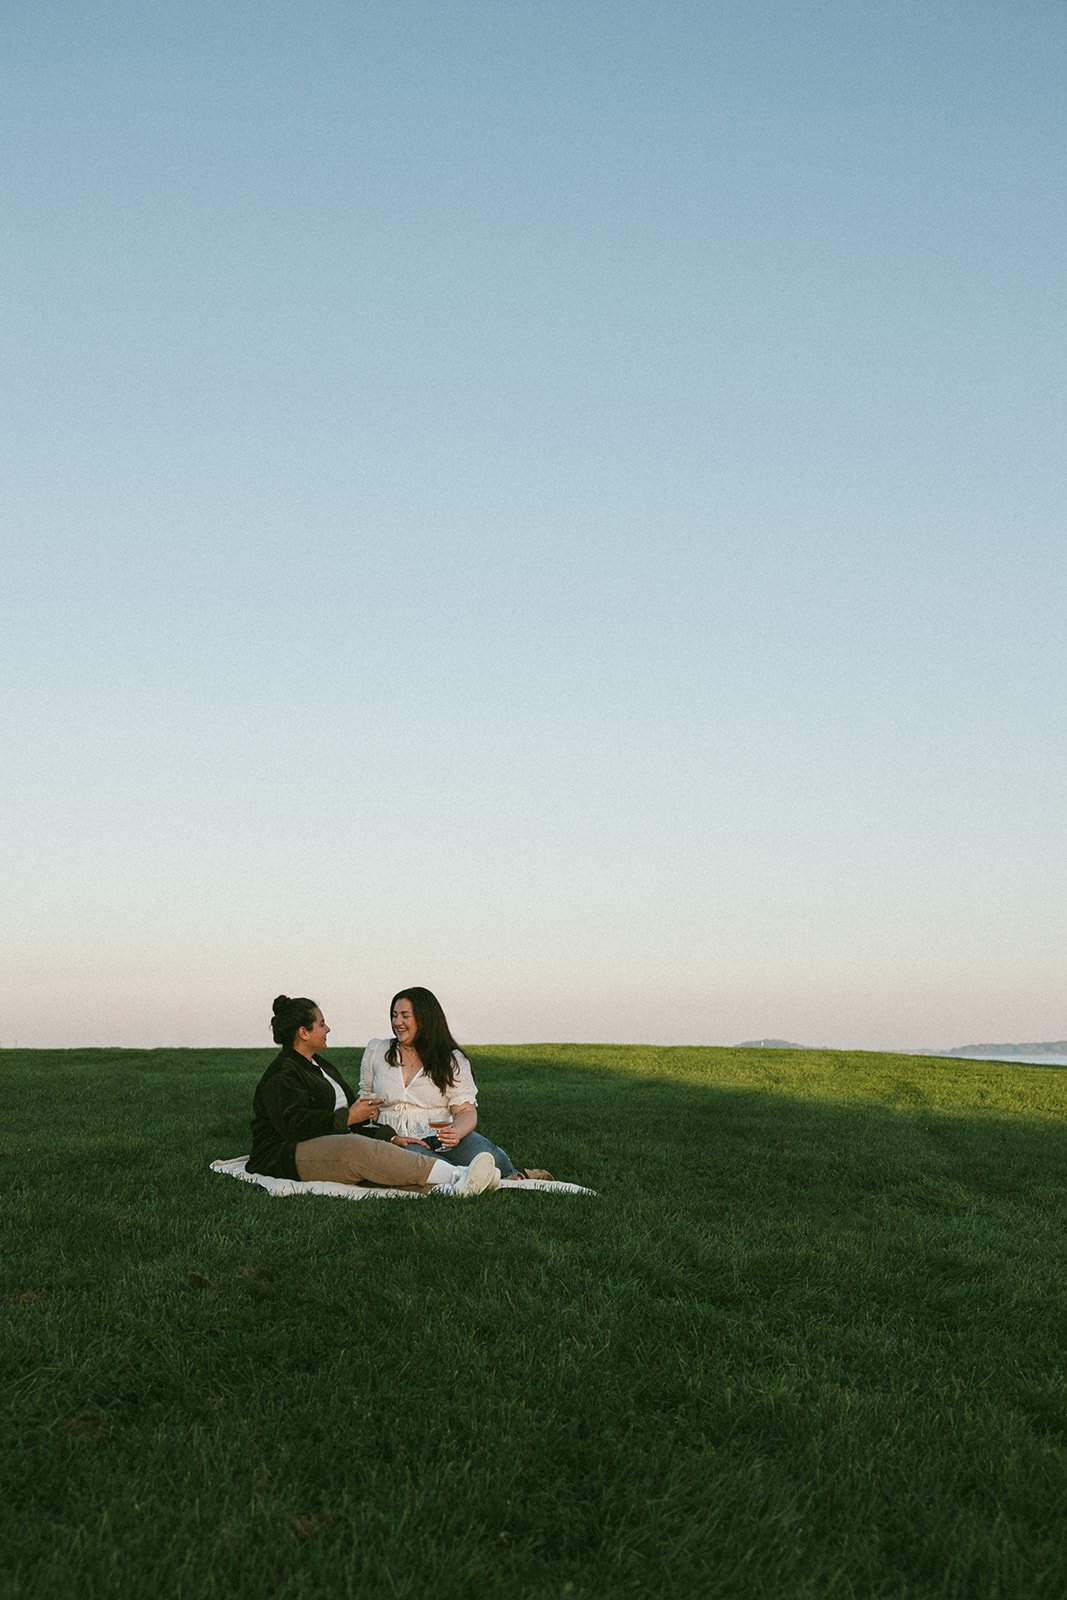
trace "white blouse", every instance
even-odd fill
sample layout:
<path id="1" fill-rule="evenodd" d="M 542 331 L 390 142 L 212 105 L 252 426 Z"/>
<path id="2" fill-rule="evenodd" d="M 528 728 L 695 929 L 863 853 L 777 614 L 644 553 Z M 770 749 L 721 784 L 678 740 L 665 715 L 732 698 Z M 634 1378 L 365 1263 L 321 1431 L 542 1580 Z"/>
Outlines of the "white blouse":
<path id="1" fill-rule="evenodd" d="M 455 1081 L 444 1091 L 439 1090 L 421 1067 L 410 1083 L 405 1086 L 400 1066 L 390 1066 L 384 1056 L 392 1040 L 375 1039 L 367 1043 L 360 1066 L 360 1095 L 373 1094 L 384 1097 L 379 1118 L 393 1127 L 401 1137 L 426 1138 L 430 1132 L 428 1119 L 430 1114 L 465 1104 L 477 1105 L 477 1092 L 468 1058 L 459 1050 L 454 1051 L 452 1058 L 455 1069 Z"/>

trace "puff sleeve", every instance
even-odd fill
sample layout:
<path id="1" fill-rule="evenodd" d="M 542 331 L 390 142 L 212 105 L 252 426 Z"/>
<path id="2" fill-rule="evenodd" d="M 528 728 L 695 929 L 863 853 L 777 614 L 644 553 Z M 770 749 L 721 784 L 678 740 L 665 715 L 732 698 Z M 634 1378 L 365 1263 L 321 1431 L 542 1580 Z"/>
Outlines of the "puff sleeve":
<path id="1" fill-rule="evenodd" d="M 477 1091 L 469 1059 L 460 1051 L 455 1050 L 452 1057 L 456 1070 L 455 1080 L 446 1091 L 446 1103 L 450 1109 L 462 1104 L 477 1105 Z"/>

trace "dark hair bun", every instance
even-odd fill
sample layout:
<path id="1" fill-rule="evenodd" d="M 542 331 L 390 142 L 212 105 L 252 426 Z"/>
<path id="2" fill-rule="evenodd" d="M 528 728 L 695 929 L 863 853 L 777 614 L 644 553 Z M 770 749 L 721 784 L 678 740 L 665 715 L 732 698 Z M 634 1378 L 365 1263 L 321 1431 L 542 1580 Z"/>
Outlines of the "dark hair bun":
<path id="1" fill-rule="evenodd" d="M 270 1029 L 275 1042 L 284 1048 L 291 1047 L 297 1031 L 301 1028 L 312 1028 L 315 1024 L 318 1007 L 316 1002 L 306 997 L 292 997 L 282 994 L 274 999 Z"/>

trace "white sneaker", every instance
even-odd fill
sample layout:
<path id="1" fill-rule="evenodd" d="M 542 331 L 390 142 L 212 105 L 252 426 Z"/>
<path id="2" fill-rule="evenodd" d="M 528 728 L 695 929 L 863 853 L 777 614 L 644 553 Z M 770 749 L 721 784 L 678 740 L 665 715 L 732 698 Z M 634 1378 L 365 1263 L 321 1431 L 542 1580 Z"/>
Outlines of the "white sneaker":
<path id="1" fill-rule="evenodd" d="M 499 1188 L 501 1180 L 500 1175 L 490 1152 L 484 1151 L 476 1155 L 469 1166 L 459 1169 L 459 1175 L 454 1183 L 448 1186 L 445 1192 L 457 1197 L 470 1197 L 486 1191 Z"/>

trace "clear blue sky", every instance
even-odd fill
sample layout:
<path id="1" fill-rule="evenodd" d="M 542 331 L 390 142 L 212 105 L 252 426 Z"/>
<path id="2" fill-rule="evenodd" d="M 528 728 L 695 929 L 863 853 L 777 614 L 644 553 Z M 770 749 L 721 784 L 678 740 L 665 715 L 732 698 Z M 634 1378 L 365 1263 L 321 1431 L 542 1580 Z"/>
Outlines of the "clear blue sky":
<path id="1" fill-rule="evenodd" d="M 311 993 L 344 1044 L 385 1032 L 390 994 L 415 981 L 435 989 L 462 1039 L 726 1043 L 761 1036 L 875 1049 L 1065 1036 L 1065 373 L 1067 10 L 1031 0 L 661 3 L 231 0 L 226 4 L 10 2 L 0 20 L 5 381 L 0 406 L 4 539 L 1 1044 L 263 1044 L 274 992 Z"/>

